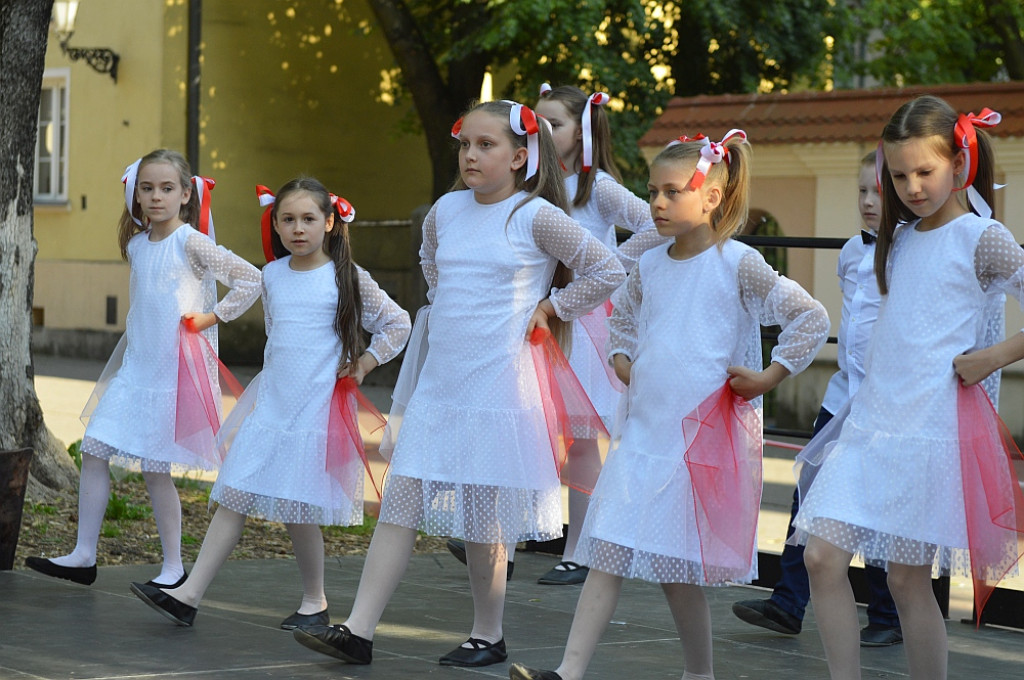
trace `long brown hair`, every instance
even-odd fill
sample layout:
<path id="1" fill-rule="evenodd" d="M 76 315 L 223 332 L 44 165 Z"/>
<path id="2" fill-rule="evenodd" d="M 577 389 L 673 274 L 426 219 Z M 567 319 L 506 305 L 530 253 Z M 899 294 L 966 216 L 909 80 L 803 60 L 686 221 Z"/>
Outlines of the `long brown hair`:
<path id="1" fill-rule="evenodd" d="M 157 149 L 140 158 L 139 170 L 152 163 L 167 163 L 177 171 L 179 181 L 183 189 L 192 191 L 189 200 L 179 209 L 179 218 L 186 223 L 195 225 L 199 217 L 200 208 L 197 193 L 193 188 L 191 182 L 191 169 L 183 155 L 176 151 L 167 149 Z M 136 195 L 137 187 L 132 187 L 132 204 L 131 211 L 126 204 L 118 223 L 118 243 L 124 260 L 128 260 L 127 246 L 130 239 L 137 233 L 146 231 L 148 227 L 148 219 L 144 216 Z M 137 224 L 132 217 L 139 220 L 142 224 Z"/>
<path id="2" fill-rule="evenodd" d="M 947 159 L 954 159 L 961 150 L 956 143 L 955 128 L 959 115 L 946 101 L 931 95 L 924 95 L 902 105 L 893 115 L 882 131 L 883 150 L 888 151 L 894 146 L 916 139 L 934 139 L 935 150 Z M 896 192 L 888 166 L 887 161 L 883 160 L 881 176 L 882 202 L 882 213 L 875 255 L 875 270 L 880 292 L 886 295 L 888 291 L 886 269 L 896 227 L 899 223 L 913 221 L 918 217 L 902 202 Z M 973 185 L 988 204 L 994 206 L 994 155 L 988 134 L 983 129 L 977 129 L 978 157 L 977 173 Z M 958 200 L 964 201 L 964 197 L 958 196 Z"/>
<path id="3" fill-rule="evenodd" d="M 590 199 L 599 169 L 609 173 L 617 182 L 622 183 L 621 175 L 615 162 L 609 122 L 604 106 L 591 105 L 590 109 L 591 125 L 593 136 L 593 164 L 589 172 L 579 172 L 575 196 L 572 199 L 572 205 L 578 207 L 586 205 Z M 565 85 L 556 87 L 541 94 L 541 99 L 561 102 L 576 122 L 580 126 L 589 96 L 578 87 Z M 579 152 L 577 156 L 582 157 L 582 142 L 578 142 Z"/>
<path id="4" fill-rule="evenodd" d="M 539 161 L 538 170 L 530 179 L 526 179 L 527 162 L 515 171 L 515 185 L 518 190 L 527 192 L 527 196 L 517 204 L 510 215 L 534 198 L 541 197 L 567 213 L 568 202 L 562 177 L 561 166 L 547 122 L 538 119 Z M 496 116 L 505 122 L 504 128 L 514 148 L 527 148 L 527 136 L 515 134 L 508 122 L 514 104 L 504 100 L 476 103 L 463 114 L 463 118 L 473 113 L 480 112 Z M 549 321 L 550 330 L 565 353 L 571 353 L 571 325 L 554 316 Z M 572 271 L 559 260 L 553 275 L 551 286 L 560 289 L 568 285 L 573 279 Z M 467 188 L 460 175 L 450 190 L 462 190 Z"/>
<path id="5" fill-rule="evenodd" d="M 358 270 L 352 257 L 348 223 L 344 221 L 336 206 L 332 204 L 330 192 L 317 179 L 309 177 L 299 177 L 288 182 L 276 192 L 276 198 L 271 211 L 272 220 L 276 224 L 278 207 L 283 199 L 293 193 L 304 192 L 311 198 L 325 217 L 334 214 L 333 228 L 324 235 L 323 250 L 333 260 L 338 293 L 334 329 L 342 345 L 342 360 L 355 361 L 362 354 L 366 347 L 361 321 L 362 309 Z M 275 257 L 282 257 L 288 254 L 276 230 L 271 229 L 271 243 Z"/>
<path id="6" fill-rule="evenodd" d="M 717 245 L 721 247 L 747 223 L 749 211 L 751 149 L 743 137 L 736 135 L 727 140 L 725 144 L 728 153 L 723 161 L 710 165 L 705 182 L 717 183 L 723 190 L 722 200 L 710 216 L 710 224 L 716 236 Z M 702 149 L 705 145 L 704 141 L 686 141 L 669 145 L 656 156 L 651 165 L 662 163 L 690 163 L 698 160 Z"/>

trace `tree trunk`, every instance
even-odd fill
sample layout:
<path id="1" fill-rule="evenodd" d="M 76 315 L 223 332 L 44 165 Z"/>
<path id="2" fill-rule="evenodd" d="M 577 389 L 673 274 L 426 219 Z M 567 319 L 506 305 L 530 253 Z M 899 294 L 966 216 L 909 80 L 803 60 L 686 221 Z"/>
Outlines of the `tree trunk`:
<path id="1" fill-rule="evenodd" d="M 32 448 L 36 453 L 31 469 L 35 484 L 30 483 L 30 492 L 39 496 L 44 487 L 55 490 L 75 486 L 77 471 L 60 444 L 46 428 L 34 387 L 34 371 L 31 353 L 32 307 L 34 263 L 37 248 L 33 235 L 34 152 L 37 136 L 38 111 L 52 0 L 5 0 L 0 5 L 0 330 L 0 449 Z"/>
<path id="2" fill-rule="evenodd" d="M 1015 80 L 1024 80 L 1024 41 L 1021 37 L 1021 28 L 1012 10 L 1004 0 L 990 0 L 982 3 L 989 18 L 989 24 L 999 38 L 1003 48 L 1003 61 L 1010 79 Z"/>
<path id="3" fill-rule="evenodd" d="M 457 170 L 457 164 L 450 135 L 451 126 L 469 101 L 453 95 L 453 82 L 446 83 L 431 51 L 405 2 L 401 0 L 368 0 L 370 5 L 384 34 L 412 97 L 426 140 L 433 174 L 432 197 L 436 199 L 448 190 Z M 479 73 L 476 83 L 460 81 L 457 85 L 458 92 L 471 91 L 479 92 L 487 59 L 483 55 L 478 59 Z M 449 73 L 449 82 L 454 74 Z"/>

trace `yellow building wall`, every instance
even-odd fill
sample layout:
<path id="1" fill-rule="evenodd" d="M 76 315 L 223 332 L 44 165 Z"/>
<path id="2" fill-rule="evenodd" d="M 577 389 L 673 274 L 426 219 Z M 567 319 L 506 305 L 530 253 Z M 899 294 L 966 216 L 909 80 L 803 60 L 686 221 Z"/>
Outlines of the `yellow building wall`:
<path id="1" fill-rule="evenodd" d="M 295 175 L 313 175 L 354 204 L 358 213 L 352 241 L 357 260 L 371 268 L 381 268 L 392 292 L 404 283 L 396 272 L 415 264 L 408 227 L 359 227 L 361 220 L 408 220 L 415 208 L 430 201 L 430 163 L 422 136 L 401 131 L 409 109 L 379 101 L 380 74 L 394 65 L 381 33 L 369 30 L 373 17 L 363 0 L 222 0 L 203 3 L 199 172 L 218 181 L 212 196 L 218 242 L 258 265 L 262 263 L 256 183 L 276 188 Z M 45 67 L 70 69 L 68 203 L 40 206 L 35 209 L 35 233 L 39 246 L 34 306 L 40 309 L 46 329 L 123 330 L 128 301 L 126 268 L 117 245 L 116 224 L 124 205 L 120 178 L 126 165 L 155 148 L 167 147 L 185 151 L 188 0 L 85 0 L 80 4 L 71 47 L 109 47 L 120 55 L 118 80 L 96 73 L 83 61 L 69 62 L 51 31 Z M 118 323 L 106 325 L 106 296 L 118 296 Z M 258 308 L 245 317 L 251 324 L 263 323 Z"/>

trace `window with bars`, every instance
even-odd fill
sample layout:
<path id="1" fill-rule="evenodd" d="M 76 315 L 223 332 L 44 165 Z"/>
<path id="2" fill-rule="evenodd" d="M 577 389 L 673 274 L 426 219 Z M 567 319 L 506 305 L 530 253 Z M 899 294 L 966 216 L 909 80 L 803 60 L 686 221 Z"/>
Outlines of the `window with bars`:
<path id="1" fill-rule="evenodd" d="M 38 135 L 35 156 L 34 199 L 39 203 L 62 203 L 68 200 L 67 178 L 68 174 L 68 105 L 69 73 L 68 69 L 49 69 L 44 72 L 38 119 Z"/>

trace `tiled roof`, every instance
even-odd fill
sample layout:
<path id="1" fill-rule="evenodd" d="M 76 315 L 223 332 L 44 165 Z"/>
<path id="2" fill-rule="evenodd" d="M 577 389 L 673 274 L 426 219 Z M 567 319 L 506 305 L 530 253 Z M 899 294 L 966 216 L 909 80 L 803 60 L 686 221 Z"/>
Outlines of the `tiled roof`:
<path id="1" fill-rule="evenodd" d="M 819 92 L 804 92 L 792 94 L 756 94 L 677 97 L 669 101 L 664 112 L 639 142 L 641 147 L 661 147 L 682 134 L 704 133 L 717 140 L 732 127 L 744 129 L 754 144 L 779 144 L 857 142 L 876 141 L 889 117 L 905 101 L 926 93 L 941 97 L 960 112 L 977 112 L 986 107 L 1003 114 L 1002 124 L 987 131 L 997 137 L 1024 137 L 1024 82 L 1007 82 Z"/>

